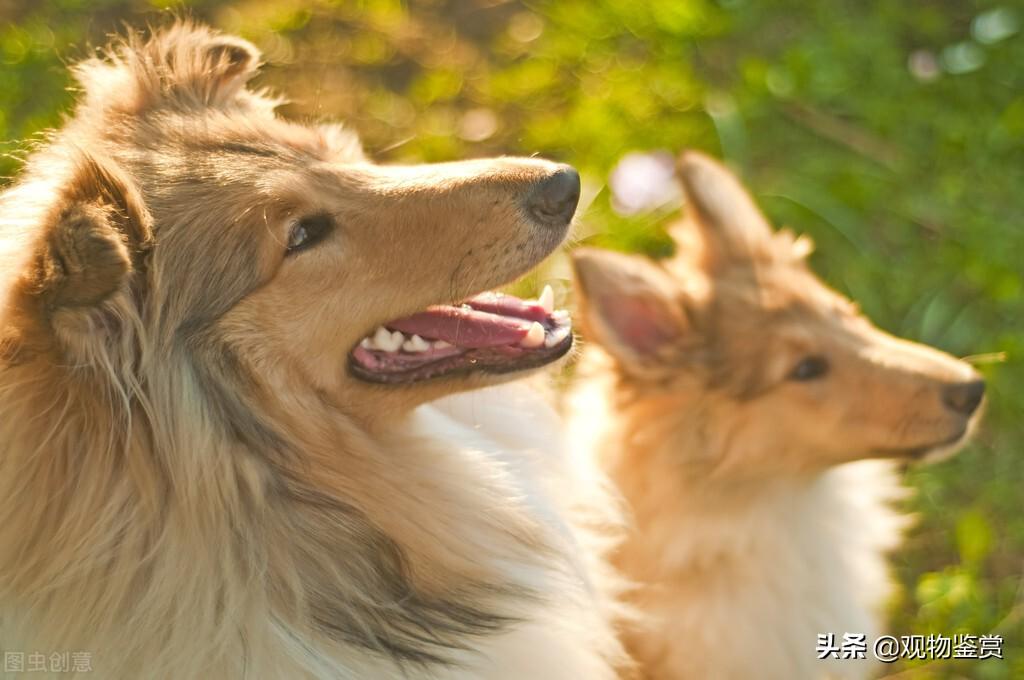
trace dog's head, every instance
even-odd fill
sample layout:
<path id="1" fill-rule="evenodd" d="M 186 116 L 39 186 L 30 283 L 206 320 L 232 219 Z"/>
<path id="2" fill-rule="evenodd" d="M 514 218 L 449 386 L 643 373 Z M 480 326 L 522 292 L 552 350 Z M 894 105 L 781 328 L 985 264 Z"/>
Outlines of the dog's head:
<path id="1" fill-rule="evenodd" d="M 567 315 L 553 311 L 549 294 L 531 302 L 485 292 L 526 273 L 565 238 L 579 197 L 579 177 L 571 168 L 535 159 L 505 158 L 409 167 L 379 166 L 366 159 L 354 134 L 337 126 L 300 125 L 274 116 L 277 101 L 245 86 L 260 64 L 259 54 L 251 44 L 185 23 L 147 39 L 131 38 L 104 58 L 87 61 L 76 70 L 86 94 L 73 119 L 51 147 L 29 162 L 38 176 L 10 194 L 4 208 L 30 226 L 32 255 L 21 260 L 22 282 L 6 300 L 7 319 L 38 317 L 42 324 L 14 323 L 1 344 L 8 361 L 24 361 L 41 351 L 55 351 L 80 364 L 98 358 L 98 347 L 133 346 L 159 362 L 177 354 L 203 355 L 192 363 L 275 389 L 298 381 L 364 414 L 399 411 L 430 398 L 490 382 L 557 359 L 572 345 Z M 117 359 L 128 364 L 144 360 L 134 356 Z"/>
<path id="2" fill-rule="evenodd" d="M 698 153 L 685 153 L 677 169 L 687 198 L 687 219 L 673 228 L 677 255 L 662 264 L 615 253 L 585 250 L 576 254 L 575 265 L 585 322 L 590 335 L 612 356 L 626 393 L 646 408 L 654 429 L 664 430 L 666 421 L 682 431 L 667 435 L 686 441 L 718 469 L 741 468 L 756 474 L 774 469 L 807 470 L 867 457 L 916 457 L 957 447 L 969 434 L 983 398 L 984 382 L 969 365 L 933 348 L 896 338 L 874 327 L 853 304 L 823 284 L 806 265 L 811 242 L 785 231 L 775 233 L 736 178 L 722 165 Z"/>
<path id="3" fill-rule="evenodd" d="M 427 664 L 451 660 L 468 638 L 497 633 L 515 620 L 514 599 L 526 591 L 504 571 L 504 564 L 533 564 L 545 534 L 511 498 L 489 464 L 387 424 L 426 399 L 501 380 L 566 353 L 572 341 L 567 314 L 553 309 L 550 292 L 533 301 L 484 292 L 529 270 L 563 241 L 576 208 L 580 178 L 571 168 L 535 159 L 504 158 L 412 167 L 379 166 L 366 159 L 355 136 L 338 126 L 299 125 L 274 116 L 275 99 L 245 87 L 260 63 L 253 45 L 183 22 L 146 37 L 132 37 L 76 69 L 85 93 L 71 120 L 29 159 L 23 179 L 0 195 L 0 465 L 18 475 L 0 475 L 5 514 L 0 530 L 0 596 L 63 631 L 125 642 L 124 664 L 140 658 L 155 669 L 176 656 L 143 653 L 163 635 L 244 664 L 247 656 L 211 651 L 250 645 L 246 625 L 306 632 L 320 644 L 363 647 L 398 661 Z M 70 622 L 49 605 L 73 601 L 82 619 Z M 161 630 L 126 631 L 125 621 L 159 621 Z M 284 644 L 305 658 L 303 637 Z"/>

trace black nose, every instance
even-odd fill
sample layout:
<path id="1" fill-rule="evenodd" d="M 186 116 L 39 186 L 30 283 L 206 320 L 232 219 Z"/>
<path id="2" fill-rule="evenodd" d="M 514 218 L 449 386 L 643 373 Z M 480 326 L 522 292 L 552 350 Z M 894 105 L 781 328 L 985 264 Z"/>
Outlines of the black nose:
<path id="1" fill-rule="evenodd" d="M 580 195 L 580 178 L 578 172 L 570 166 L 562 166 L 551 175 L 538 182 L 529 195 L 527 201 L 527 210 L 536 221 L 546 226 L 563 227 L 571 221 L 577 207 Z"/>
<path id="2" fill-rule="evenodd" d="M 943 388 L 942 396 L 943 402 L 949 409 L 959 414 L 966 416 L 973 414 L 980 404 L 985 393 L 985 381 L 980 379 L 974 381 L 948 385 Z"/>

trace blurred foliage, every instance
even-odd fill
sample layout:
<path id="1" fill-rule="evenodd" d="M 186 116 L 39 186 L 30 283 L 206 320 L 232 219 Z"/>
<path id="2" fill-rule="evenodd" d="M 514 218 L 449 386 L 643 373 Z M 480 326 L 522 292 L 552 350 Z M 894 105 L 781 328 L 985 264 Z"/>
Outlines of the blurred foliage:
<path id="1" fill-rule="evenodd" d="M 1024 512 L 1024 423 L 1024 285 L 1022 281 L 1024 182 L 1024 7 L 1009 0 L 936 0 L 918 3 L 846 0 L 646 0 L 414 0 L 244 0 L 173 2 L 133 0 L 0 0 L 0 176 L 16 174 L 27 139 L 58 122 L 73 100 L 65 64 L 86 55 L 124 24 L 164 23 L 171 14 L 188 13 L 255 41 L 270 62 L 259 82 L 293 97 L 287 116 L 343 119 L 361 133 L 371 154 L 384 161 L 430 161 L 505 153 L 538 154 L 573 163 L 584 174 L 587 209 L 580 238 L 615 248 L 659 254 L 668 247 L 663 230 L 672 206 L 629 217 L 615 213 L 606 180 L 627 151 L 695 147 L 723 156 L 740 170 L 773 220 L 812 235 L 819 246 L 813 264 L 836 287 L 850 294 L 882 327 L 962 355 L 1003 352 L 1006 362 L 982 362 L 991 385 L 989 413 L 977 444 L 949 462 L 909 471 L 920 521 L 896 562 L 904 590 L 893 611 L 896 633 L 1001 633 L 1006 637 L 1005 661 L 915 662 L 891 670 L 907 678 L 976 678 L 987 680 L 1024 677 Z M 546 276 L 565 274 L 556 262 Z"/>

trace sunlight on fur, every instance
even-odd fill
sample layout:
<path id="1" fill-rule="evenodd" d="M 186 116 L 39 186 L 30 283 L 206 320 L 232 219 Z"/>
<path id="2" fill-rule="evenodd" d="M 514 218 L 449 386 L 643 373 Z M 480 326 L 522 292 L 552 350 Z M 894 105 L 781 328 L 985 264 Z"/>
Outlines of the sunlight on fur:
<path id="1" fill-rule="evenodd" d="M 602 558 L 617 521 L 597 474 L 563 462 L 555 419 L 545 398 L 520 385 L 468 391 L 503 382 L 566 351 L 545 338 L 556 325 L 544 307 L 541 321 L 502 320 L 531 343 L 490 350 L 489 372 L 457 359 L 488 348 L 458 349 L 433 379 L 381 386 L 351 376 L 352 350 L 381 324 L 436 304 L 455 303 L 524 274 L 563 241 L 578 197 L 578 175 L 544 160 L 504 158 L 408 168 L 377 166 L 365 159 L 355 136 L 339 126 L 302 126 L 274 116 L 277 99 L 246 87 L 261 59 L 252 44 L 180 22 L 147 38 L 136 34 L 74 69 L 84 91 L 73 117 L 34 152 L 20 181 L 0 198 L 0 632 L 6 648 L 89 650 L 96 678 L 613 678 L 624 657 L 612 631 L 614 581 Z M 421 405 L 461 391 L 446 404 Z"/>
<path id="2" fill-rule="evenodd" d="M 894 338 L 872 326 L 851 303 L 823 285 L 806 265 L 810 241 L 773 230 L 731 172 L 711 159 L 691 151 L 680 159 L 678 172 L 686 197 L 686 219 L 671 230 L 678 248 L 675 257 L 662 262 L 597 250 L 576 251 L 575 264 L 585 336 L 591 340 L 580 364 L 580 381 L 569 403 L 576 456 L 598 460 L 622 490 L 636 526 L 613 560 L 638 586 L 632 600 L 646 617 L 646 625 L 630 630 L 625 641 L 641 667 L 641 677 L 653 680 L 778 680 L 870 677 L 876 670 L 869 661 L 816 661 L 816 633 L 864 632 L 870 641 L 883 630 L 882 607 L 891 590 L 884 556 L 897 546 L 908 521 L 893 505 L 904 495 L 892 460 L 915 460 L 962 445 L 978 419 L 985 384 L 969 365 L 929 347 Z"/>

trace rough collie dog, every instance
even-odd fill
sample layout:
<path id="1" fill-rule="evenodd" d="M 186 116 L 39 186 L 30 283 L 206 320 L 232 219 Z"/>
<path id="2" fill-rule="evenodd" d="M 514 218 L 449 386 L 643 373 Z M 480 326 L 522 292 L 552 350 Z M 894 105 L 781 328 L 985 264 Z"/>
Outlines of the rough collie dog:
<path id="1" fill-rule="evenodd" d="M 809 242 L 785 232 L 775 233 L 736 179 L 715 160 L 690 152 L 682 157 L 678 170 L 687 198 L 688 220 L 673 229 L 678 255 L 663 263 L 595 250 L 580 250 L 574 261 L 585 329 L 594 343 L 584 351 L 583 380 L 575 395 L 575 435 L 579 444 L 598 457 L 631 505 L 636 530 L 617 554 L 617 565 L 640 585 L 635 602 L 649 620 L 648 628 L 627 635 L 627 645 L 649 678 L 711 680 L 798 680 L 827 677 L 860 678 L 872 672 L 870 660 L 818 660 L 817 634 L 833 634 L 838 648 L 846 633 L 865 634 L 869 646 L 880 630 L 879 606 L 889 592 L 884 553 L 897 545 L 905 520 L 888 505 L 901 494 L 892 460 L 909 461 L 956 448 L 967 438 L 983 397 L 984 383 L 969 365 L 933 349 L 893 337 L 872 326 L 849 301 L 827 288 L 806 265 Z"/>
<path id="2" fill-rule="evenodd" d="M 483 292 L 528 271 L 563 241 L 576 206 L 580 180 L 573 169 L 540 160 L 507 158 L 413 167 L 384 167 L 365 159 L 355 138 L 340 128 L 299 125 L 275 117 L 276 100 L 245 87 L 260 59 L 249 43 L 182 22 L 147 39 L 135 35 L 75 69 L 85 95 L 65 127 L 30 157 L 24 177 L 0 198 L 0 645 L 21 654 L 86 651 L 96 678 L 581 678 L 610 679 L 620 654 L 599 589 L 598 539 L 587 528 L 603 510 L 601 499 L 558 454 L 553 415 L 541 399 L 502 388 L 427 407 L 430 400 L 507 380 L 564 355 L 572 343 L 567 315 L 552 308 L 550 293 L 532 301 Z"/>

